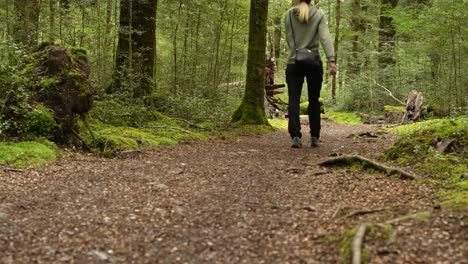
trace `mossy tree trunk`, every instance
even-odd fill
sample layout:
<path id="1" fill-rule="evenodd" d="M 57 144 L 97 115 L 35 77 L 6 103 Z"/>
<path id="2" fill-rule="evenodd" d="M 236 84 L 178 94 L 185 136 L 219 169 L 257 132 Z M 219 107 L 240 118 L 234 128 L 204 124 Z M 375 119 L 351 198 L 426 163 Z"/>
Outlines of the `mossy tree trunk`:
<path id="1" fill-rule="evenodd" d="M 150 93 L 153 86 L 153 78 L 155 58 L 156 32 L 156 23 L 155 23 L 157 0 L 121 0 L 120 5 L 120 19 L 119 23 L 120 27 L 119 34 L 114 78 L 112 87 L 112 91 L 128 88 L 136 98 L 140 98 Z M 124 86 L 123 79 L 127 82 Z"/>
<path id="2" fill-rule="evenodd" d="M 31 48 L 37 45 L 38 39 L 38 29 L 40 9 L 40 5 L 38 0 L 15 0 L 14 5 L 16 16 L 14 28 L 14 38 L 15 42 L 23 45 L 26 47 Z"/>
<path id="3" fill-rule="evenodd" d="M 264 110 L 265 86 L 265 62 L 266 58 L 265 54 L 266 46 L 267 19 L 268 13 L 268 0 L 251 0 L 251 5 L 249 23 L 249 44 L 248 51 L 247 72 L 245 94 L 242 103 L 233 115 L 232 120 L 234 122 L 238 122 L 242 124 L 253 124 L 257 125 L 268 124 Z"/>

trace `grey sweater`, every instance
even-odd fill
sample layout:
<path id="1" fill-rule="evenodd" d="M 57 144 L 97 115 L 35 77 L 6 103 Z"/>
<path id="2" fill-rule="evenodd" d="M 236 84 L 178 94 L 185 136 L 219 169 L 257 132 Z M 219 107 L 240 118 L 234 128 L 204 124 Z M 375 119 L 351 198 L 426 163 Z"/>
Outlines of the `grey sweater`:
<path id="1" fill-rule="evenodd" d="M 319 40 L 325 52 L 328 61 L 330 62 L 335 61 L 335 53 L 326 18 L 322 11 L 309 4 L 309 19 L 308 23 L 301 23 L 298 18 L 299 14 L 299 10 L 296 6 L 290 9 L 286 12 L 285 26 L 286 30 L 286 37 L 289 49 L 288 64 L 295 64 L 296 48 L 318 49 L 318 44 Z M 294 45 L 293 34 L 291 28 L 290 17 L 292 20 L 292 26 L 294 29 L 295 42 L 297 46 Z M 289 14 L 291 11 L 291 17 Z"/>

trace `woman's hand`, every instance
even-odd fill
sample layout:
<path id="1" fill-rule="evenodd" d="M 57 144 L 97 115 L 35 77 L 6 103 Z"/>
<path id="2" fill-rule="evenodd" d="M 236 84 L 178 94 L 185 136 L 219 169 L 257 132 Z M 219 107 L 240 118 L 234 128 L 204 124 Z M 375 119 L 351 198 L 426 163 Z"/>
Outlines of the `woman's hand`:
<path id="1" fill-rule="evenodd" d="M 329 74 L 335 76 L 337 72 L 337 67 L 335 62 L 328 62 L 327 67 Z"/>

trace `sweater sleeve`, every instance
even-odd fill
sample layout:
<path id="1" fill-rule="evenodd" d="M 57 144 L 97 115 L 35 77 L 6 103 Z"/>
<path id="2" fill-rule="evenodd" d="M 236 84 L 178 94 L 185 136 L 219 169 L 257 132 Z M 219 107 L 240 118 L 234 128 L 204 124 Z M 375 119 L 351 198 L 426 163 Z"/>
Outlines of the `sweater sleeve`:
<path id="1" fill-rule="evenodd" d="M 291 49 L 293 46 L 292 39 L 292 35 L 290 25 L 290 21 L 289 10 L 288 10 L 285 15 L 285 27 L 286 41 L 289 49 Z"/>
<path id="2" fill-rule="evenodd" d="M 328 26 L 326 18 L 324 14 L 319 21 L 318 30 L 319 36 L 321 44 L 325 52 L 328 61 L 330 62 L 334 62 L 335 60 L 335 53 L 333 44 L 330 32 Z"/>

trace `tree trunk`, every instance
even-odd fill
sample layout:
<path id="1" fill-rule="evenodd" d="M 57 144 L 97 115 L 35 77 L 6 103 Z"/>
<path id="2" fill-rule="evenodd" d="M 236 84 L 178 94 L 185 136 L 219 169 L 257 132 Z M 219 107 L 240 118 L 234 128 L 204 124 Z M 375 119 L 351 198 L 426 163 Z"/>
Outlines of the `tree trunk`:
<path id="1" fill-rule="evenodd" d="M 335 59 L 337 63 L 338 61 L 338 55 L 339 43 L 340 23 L 341 13 L 340 15 L 341 0 L 336 0 L 336 17 L 335 36 L 334 45 L 335 55 Z M 332 99 L 335 100 L 336 98 L 336 76 L 335 74 L 332 78 Z"/>
<path id="2" fill-rule="evenodd" d="M 154 53 L 156 37 L 155 33 L 156 29 L 155 19 L 157 0 L 121 0 L 120 7 L 120 24 L 115 73 L 113 88 L 114 90 L 122 88 L 122 80 L 129 80 L 134 83 L 130 87 L 135 98 L 140 98 L 150 93 L 153 85 Z"/>
<path id="3" fill-rule="evenodd" d="M 350 69 L 349 69 L 351 76 L 355 77 L 359 72 L 360 68 L 359 57 L 358 58 L 359 50 L 359 36 L 361 31 L 363 31 L 362 21 L 361 14 L 361 7 L 360 0 L 353 0 L 352 5 L 351 27 L 353 32 L 352 45 L 352 58 L 350 62 Z"/>
<path id="4" fill-rule="evenodd" d="M 379 53 L 378 62 L 380 68 L 384 68 L 390 65 L 394 65 L 395 63 L 393 56 L 394 45 L 395 45 L 394 39 L 396 32 L 394 27 L 392 24 L 393 19 L 389 14 L 388 16 L 388 11 L 395 8 L 398 4 L 398 0 L 381 0 L 381 9 L 380 13 L 379 26 L 380 29 L 379 34 L 379 40 L 378 49 Z"/>
<path id="5" fill-rule="evenodd" d="M 55 27 L 56 9 L 57 0 L 49 0 L 49 13 L 50 11 L 49 18 L 49 25 L 48 40 L 53 43 L 55 41 L 56 37 Z"/>
<path id="6" fill-rule="evenodd" d="M 14 41 L 25 46 L 26 47 L 31 48 L 37 45 L 38 39 L 38 27 L 39 21 L 40 5 L 39 0 L 30 0 L 26 1 L 22 0 L 15 0 L 14 5 L 16 16 L 14 28 Z"/>
<path id="7" fill-rule="evenodd" d="M 259 125 L 264 124 L 268 124 L 264 110 L 265 90 L 265 58 L 267 25 L 268 7 L 268 0 L 251 0 L 251 4 L 249 22 L 249 41 L 246 84 L 245 93 L 242 103 L 233 115 L 232 122 L 238 122 L 242 124 L 255 124 Z"/>

